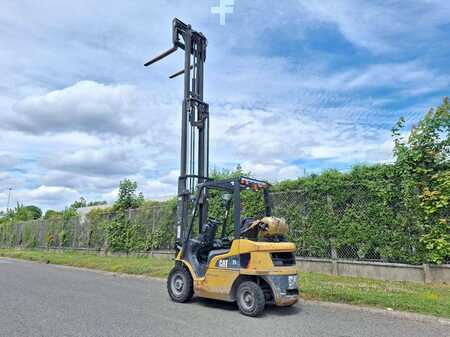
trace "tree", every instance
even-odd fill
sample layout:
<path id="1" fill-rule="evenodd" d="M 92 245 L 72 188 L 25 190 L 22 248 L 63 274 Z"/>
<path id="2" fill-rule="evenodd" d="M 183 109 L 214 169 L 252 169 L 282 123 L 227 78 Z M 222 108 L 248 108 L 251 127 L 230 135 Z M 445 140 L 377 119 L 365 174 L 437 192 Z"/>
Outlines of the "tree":
<path id="1" fill-rule="evenodd" d="M 222 169 L 213 169 L 211 173 L 210 172 L 210 177 L 214 180 L 219 180 L 233 178 L 241 176 L 248 176 L 248 177 L 252 176 L 251 172 L 248 172 L 243 170 L 241 165 L 239 163 L 234 170 Z"/>
<path id="2" fill-rule="evenodd" d="M 108 203 L 105 201 L 90 201 L 92 202 L 88 202 L 87 206 L 89 207 L 92 206 L 105 205 Z"/>
<path id="3" fill-rule="evenodd" d="M 42 216 L 42 212 L 40 208 L 36 206 L 31 205 L 29 206 L 24 206 L 21 204 L 17 203 L 16 207 L 9 215 L 10 218 L 17 221 L 26 221 L 38 219 Z"/>
<path id="4" fill-rule="evenodd" d="M 449 111 L 450 105 L 447 97 L 445 98 L 442 105 L 435 109 L 431 109 L 415 128 L 411 132 L 407 140 L 404 140 L 401 134 L 405 122 L 402 117 L 393 130 L 393 134 L 395 143 L 394 154 L 396 158 L 395 166 L 402 179 L 403 192 L 411 201 L 416 193 L 420 209 L 420 216 L 422 223 L 422 232 L 421 241 L 426 252 L 426 261 L 436 263 L 441 263 L 450 256 L 449 198 L 450 194 L 450 139 L 449 135 L 450 127 Z"/>
<path id="5" fill-rule="evenodd" d="M 79 197 L 81 198 L 77 201 L 73 202 L 70 206 L 70 208 L 75 209 L 77 209 L 82 208 L 87 206 L 87 202 L 85 198 L 83 197 Z"/>
<path id="6" fill-rule="evenodd" d="M 42 210 L 38 207 L 33 205 L 29 205 L 24 207 L 25 211 L 28 212 L 30 218 L 34 220 L 41 218 L 42 214 Z"/>
<path id="7" fill-rule="evenodd" d="M 139 240 L 136 240 L 136 234 L 139 230 L 139 226 L 143 225 L 140 223 L 133 223 L 129 217 L 128 210 L 140 207 L 144 202 L 144 198 L 142 193 L 137 193 L 137 183 L 125 178 L 119 185 L 118 199 L 113 206 L 113 210 L 115 214 L 114 220 L 105 224 L 105 229 L 108 245 L 108 247 L 114 251 L 123 251 L 128 252 L 133 251 Z"/>
<path id="8" fill-rule="evenodd" d="M 80 208 L 94 206 L 101 205 L 105 205 L 108 203 L 105 201 L 95 201 L 87 202 L 87 200 L 83 197 L 79 197 L 81 198 L 77 201 L 73 202 L 70 206 L 70 208 L 75 210 Z"/>
<path id="9" fill-rule="evenodd" d="M 124 179 L 124 180 L 120 182 L 119 187 L 118 200 L 114 204 L 113 208 L 117 211 L 125 211 L 125 210 L 137 208 L 143 204 L 144 198 L 142 192 L 138 193 L 136 192 L 137 188 L 137 182 L 134 182 L 128 179 Z"/>
<path id="10" fill-rule="evenodd" d="M 49 219 L 57 217 L 62 215 L 62 213 L 54 210 L 53 210 L 50 209 L 45 212 L 44 219 L 48 220 Z"/>

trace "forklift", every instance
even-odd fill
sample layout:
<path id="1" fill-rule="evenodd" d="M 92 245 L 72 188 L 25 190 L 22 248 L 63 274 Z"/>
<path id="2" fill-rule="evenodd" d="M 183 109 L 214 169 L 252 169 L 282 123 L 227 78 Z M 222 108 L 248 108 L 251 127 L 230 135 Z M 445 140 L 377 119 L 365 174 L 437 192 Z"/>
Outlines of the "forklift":
<path id="1" fill-rule="evenodd" d="M 184 68 L 170 76 L 171 79 L 184 74 L 184 97 L 182 106 L 181 131 L 181 162 L 178 183 L 176 234 L 175 248 L 176 252 L 175 265 L 168 276 L 167 287 L 170 298 L 176 302 L 187 302 L 195 295 L 201 297 L 232 302 L 236 302 L 241 313 L 248 316 L 259 316 L 268 304 L 279 306 L 289 306 L 297 303 L 299 295 L 297 270 L 295 264 L 295 245 L 287 240 L 288 227 L 284 220 L 272 216 L 268 182 L 242 176 L 220 180 L 212 180 L 209 176 L 209 106 L 203 99 L 203 82 L 207 40 L 203 34 L 192 29 L 192 27 L 175 18 L 172 23 L 172 39 L 173 47 L 143 65 L 148 66 L 170 55 L 179 49 L 184 51 Z"/>

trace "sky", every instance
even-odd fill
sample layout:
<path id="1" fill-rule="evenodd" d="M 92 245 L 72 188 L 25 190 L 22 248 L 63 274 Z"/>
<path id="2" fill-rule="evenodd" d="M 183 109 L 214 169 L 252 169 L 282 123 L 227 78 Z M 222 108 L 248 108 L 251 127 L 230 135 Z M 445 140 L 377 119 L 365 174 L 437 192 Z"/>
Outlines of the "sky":
<path id="1" fill-rule="evenodd" d="M 408 128 L 417 123 L 429 108 L 439 105 L 450 90 L 450 2 L 429 0 L 395 1 L 234 0 L 233 13 L 226 15 L 224 26 L 220 24 L 219 15 L 210 12 L 221 0 L 201 1 L 180 0 L 124 1 L 69 1 L 61 0 L 23 1 L 3 0 L 0 4 L 0 169 L 0 210 L 7 207 L 8 189 L 12 187 L 10 206 L 20 203 L 37 205 L 44 209 L 61 209 L 82 196 L 89 200 L 115 200 L 119 180 L 129 178 L 138 182 L 139 189 L 149 199 L 175 195 L 179 166 L 179 155 L 182 77 L 170 81 L 167 76 L 182 68 L 183 55 L 182 51 L 149 68 L 142 67 L 146 60 L 171 47 L 171 19 L 176 16 L 209 38 L 205 74 L 205 100 L 210 106 L 211 134 L 211 167 L 232 169 L 238 164 L 258 177 L 275 181 L 290 179 L 331 168 L 345 171 L 357 164 L 369 164 L 392 161 L 392 144 L 390 130 L 402 115 L 406 118 Z"/>

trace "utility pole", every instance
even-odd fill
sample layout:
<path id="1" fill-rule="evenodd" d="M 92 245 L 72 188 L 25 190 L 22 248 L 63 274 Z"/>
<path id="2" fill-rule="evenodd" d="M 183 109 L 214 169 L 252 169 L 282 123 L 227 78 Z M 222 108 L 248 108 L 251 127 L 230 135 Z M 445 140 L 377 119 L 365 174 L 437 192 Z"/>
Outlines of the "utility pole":
<path id="1" fill-rule="evenodd" d="M 10 204 L 11 197 L 11 193 L 12 189 L 10 186 L 8 189 L 8 197 L 7 202 L 6 213 L 8 213 Z"/>

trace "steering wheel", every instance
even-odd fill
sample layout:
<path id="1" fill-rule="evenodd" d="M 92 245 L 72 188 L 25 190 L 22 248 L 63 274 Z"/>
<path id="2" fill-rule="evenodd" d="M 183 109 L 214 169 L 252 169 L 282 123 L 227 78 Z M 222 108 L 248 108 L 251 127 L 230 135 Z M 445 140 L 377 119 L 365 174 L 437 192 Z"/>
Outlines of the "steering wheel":
<path id="1" fill-rule="evenodd" d="M 221 239 L 222 243 L 222 244 L 224 247 L 231 246 L 232 239 L 231 241 L 229 237 L 225 237 Z"/>
<path id="2" fill-rule="evenodd" d="M 210 217 L 207 219 L 207 223 L 212 223 L 216 225 L 220 225 L 221 223 L 221 221 Z"/>

